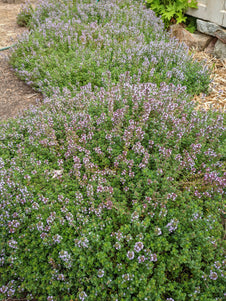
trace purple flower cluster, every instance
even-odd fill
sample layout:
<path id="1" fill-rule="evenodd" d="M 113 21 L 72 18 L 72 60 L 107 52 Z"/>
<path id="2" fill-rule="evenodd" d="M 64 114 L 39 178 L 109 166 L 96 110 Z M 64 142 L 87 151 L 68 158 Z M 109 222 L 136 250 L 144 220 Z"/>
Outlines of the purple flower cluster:
<path id="1" fill-rule="evenodd" d="M 211 269 L 209 277 L 211 280 L 217 280 L 218 276 L 218 275 L 215 271 L 214 273 Z"/>
<path id="2" fill-rule="evenodd" d="M 124 72 L 128 71 L 135 72 L 142 81 L 168 81 L 176 85 L 180 83 L 188 86 L 188 90 L 191 90 L 189 83 L 190 79 L 190 72 L 194 69 L 198 91 L 205 81 L 208 85 L 209 80 L 205 70 L 200 64 L 193 62 L 184 45 L 179 44 L 177 40 L 169 38 L 169 34 L 165 32 L 163 23 L 151 10 L 145 9 L 141 3 L 128 0 L 125 6 L 121 5 L 124 1 L 113 1 L 110 6 L 105 2 L 96 4 L 95 0 L 88 4 L 77 0 L 73 5 L 71 1 L 56 3 L 52 0 L 48 0 L 37 5 L 31 24 L 33 30 L 29 35 L 25 35 L 18 45 L 13 50 L 13 63 L 16 71 L 27 83 L 36 87 L 42 92 L 53 95 L 60 84 L 60 90 L 64 90 L 65 86 L 71 89 L 75 86 L 79 88 L 86 83 L 92 82 L 92 85 L 105 85 L 107 78 L 95 71 L 100 70 L 106 72 L 120 69 Z M 24 59 L 22 64 L 17 61 L 17 57 L 22 55 Z M 86 79 L 80 77 L 79 73 L 86 69 L 85 75 Z M 61 51 L 57 54 L 56 49 L 61 49 L 67 56 L 61 57 Z M 115 76 L 111 76 L 113 80 L 118 79 L 119 73 Z M 42 58 L 44 49 L 47 59 Z M 48 141 L 43 139 L 41 143 L 45 145 Z M 61 86 L 61 79 L 67 83 Z M 28 42 L 30 46 L 29 52 L 26 46 Z"/>
<path id="3" fill-rule="evenodd" d="M 101 278 L 104 276 L 104 270 L 99 270 L 98 273 L 98 277 Z"/>
<path id="4" fill-rule="evenodd" d="M 128 259 L 131 260 L 134 258 L 134 252 L 132 251 L 128 251 L 127 254 Z"/>
<path id="5" fill-rule="evenodd" d="M 64 263 L 67 268 L 71 268 L 72 266 L 72 259 L 70 254 L 66 251 L 60 251 L 59 253 L 59 257 Z"/>
<path id="6" fill-rule="evenodd" d="M 174 219 L 173 219 L 166 225 L 166 229 L 167 227 L 170 233 L 175 231 L 177 229 L 179 221 Z"/>
<path id="7" fill-rule="evenodd" d="M 83 301 L 87 298 L 87 294 L 83 291 L 79 293 L 79 300 Z"/>
<path id="8" fill-rule="evenodd" d="M 137 253 L 141 251 L 144 247 L 143 243 L 141 242 L 136 242 L 134 248 L 134 249 Z"/>

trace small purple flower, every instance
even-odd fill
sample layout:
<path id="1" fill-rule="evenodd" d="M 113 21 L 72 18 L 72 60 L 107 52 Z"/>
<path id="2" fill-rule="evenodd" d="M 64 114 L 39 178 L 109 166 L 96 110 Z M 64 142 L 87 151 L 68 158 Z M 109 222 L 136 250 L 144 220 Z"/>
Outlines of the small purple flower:
<path id="1" fill-rule="evenodd" d="M 134 249 L 136 252 L 140 252 L 144 247 L 144 246 L 142 242 L 136 242 L 134 248 Z"/>
<path id="2" fill-rule="evenodd" d="M 1 288 L 0 286 L 0 293 L 4 293 L 3 294 L 7 292 L 8 288 L 8 286 L 4 286 L 4 284 Z"/>
<path id="3" fill-rule="evenodd" d="M 38 231 L 43 231 L 44 227 L 43 222 L 39 221 L 36 225 Z"/>
<path id="4" fill-rule="evenodd" d="M 128 256 L 129 260 L 132 260 L 134 257 L 134 252 L 132 251 L 128 251 L 127 254 L 127 258 Z"/>
<path id="5" fill-rule="evenodd" d="M 124 281 L 127 281 L 132 280 L 132 276 L 129 274 L 123 274 L 122 277 Z"/>
<path id="6" fill-rule="evenodd" d="M 220 269 L 221 267 L 221 263 L 218 261 L 217 260 L 214 264 L 214 266 L 216 269 Z"/>
<path id="7" fill-rule="evenodd" d="M 9 297 L 12 297 L 15 293 L 15 289 L 11 288 L 10 288 L 7 293 L 8 298 Z"/>
<path id="8" fill-rule="evenodd" d="M 161 228 L 157 227 L 155 229 L 155 234 L 158 235 L 158 236 L 162 234 Z"/>
<path id="9" fill-rule="evenodd" d="M 211 269 L 209 277 L 211 278 L 209 279 L 215 280 L 219 277 L 218 276 L 216 272 L 213 272 Z"/>
<path id="10" fill-rule="evenodd" d="M 121 249 L 121 246 L 117 241 L 114 246 L 117 250 Z"/>
<path id="11" fill-rule="evenodd" d="M 156 262 L 157 260 L 157 256 L 154 252 L 154 254 L 151 254 L 150 257 L 150 261 L 152 261 Z"/>
<path id="12" fill-rule="evenodd" d="M 16 241 L 12 239 L 8 242 L 9 247 L 14 248 L 12 249 L 17 249 L 18 248 L 17 245 L 18 244 L 17 241 Z"/>
<path id="13" fill-rule="evenodd" d="M 60 243 L 63 238 L 59 235 L 57 234 L 53 236 L 53 241 L 56 243 Z"/>
<path id="14" fill-rule="evenodd" d="M 117 232 L 115 235 L 116 238 L 119 242 L 122 238 L 123 240 L 123 236 L 121 232 Z"/>
<path id="15" fill-rule="evenodd" d="M 59 257 L 65 264 L 69 269 L 72 265 L 72 261 L 71 256 L 67 251 L 63 251 L 63 250 L 59 252 Z"/>
<path id="16" fill-rule="evenodd" d="M 99 269 L 97 276 L 100 278 L 102 278 L 104 275 L 104 270 Z"/>
<path id="17" fill-rule="evenodd" d="M 125 238 L 125 239 L 128 243 L 131 239 L 132 241 L 132 237 L 129 233 Z"/>
<path id="18" fill-rule="evenodd" d="M 88 296 L 87 295 L 83 290 L 79 295 L 79 299 L 83 301 L 84 300 L 86 300 L 84 299 Z"/>
<path id="19" fill-rule="evenodd" d="M 64 281 L 65 279 L 65 278 L 63 274 L 59 274 L 57 277 L 57 280 L 60 281 Z"/>
<path id="20" fill-rule="evenodd" d="M 175 219 L 172 219 L 166 226 L 168 229 L 170 233 L 176 230 L 178 226 L 179 221 Z"/>
<path id="21" fill-rule="evenodd" d="M 138 261 L 139 263 L 143 263 L 146 259 L 144 255 L 138 257 Z"/>

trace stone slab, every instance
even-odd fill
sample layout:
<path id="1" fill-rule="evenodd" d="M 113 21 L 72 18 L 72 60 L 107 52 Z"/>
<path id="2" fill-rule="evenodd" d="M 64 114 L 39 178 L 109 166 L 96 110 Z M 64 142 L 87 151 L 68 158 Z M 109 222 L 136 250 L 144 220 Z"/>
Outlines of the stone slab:
<path id="1" fill-rule="evenodd" d="M 217 30 L 215 33 L 216 37 L 223 43 L 226 44 L 226 30 L 222 29 L 223 30 Z"/>
<path id="2" fill-rule="evenodd" d="M 197 19 L 197 30 L 205 34 L 210 35 L 214 37 L 216 37 L 221 40 L 221 42 L 225 43 L 226 45 L 226 30 L 220 26 L 219 26 L 216 24 L 211 22 L 207 22 L 199 19 Z"/>
<path id="3" fill-rule="evenodd" d="M 213 40 L 211 40 L 211 41 L 207 47 L 206 47 L 204 51 L 209 54 L 215 55 L 214 54 L 215 45 L 218 39 L 217 38 L 213 38 Z"/>
<path id="4" fill-rule="evenodd" d="M 189 8 L 186 12 L 186 14 L 205 20 L 215 23 L 221 26 L 226 27 L 226 0 L 198 0 L 198 7 L 197 9 L 193 9 Z"/>
<path id="5" fill-rule="evenodd" d="M 196 22 L 197 24 L 197 30 L 205 34 L 210 35 L 214 37 L 216 37 L 216 32 L 221 30 L 221 27 L 216 24 L 211 22 L 207 22 L 199 19 L 198 18 Z"/>
<path id="6" fill-rule="evenodd" d="M 226 44 L 223 43 L 219 40 L 218 39 L 215 45 L 214 52 L 214 56 L 215 54 L 218 58 L 222 59 L 226 59 Z"/>

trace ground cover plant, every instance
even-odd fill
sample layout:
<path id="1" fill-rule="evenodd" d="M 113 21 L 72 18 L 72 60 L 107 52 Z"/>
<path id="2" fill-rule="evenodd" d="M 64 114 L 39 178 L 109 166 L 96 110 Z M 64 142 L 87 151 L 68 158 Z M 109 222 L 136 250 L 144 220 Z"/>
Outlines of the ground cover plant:
<path id="1" fill-rule="evenodd" d="M 210 79 L 208 73 L 199 62 L 192 62 L 192 57 L 188 55 L 184 45 L 179 45 L 177 41 L 169 38 L 169 34 L 164 31 L 164 26 L 161 20 L 156 17 L 153 12 L 138 1 L 125 1 L 118 3 L 114 1 L 92 1 L 88 4 L 83 2 L 74 4 L 69 1 L 60 1 L 54 2 L 42 1 L 29 23 L 30 33 L 15 47 L 11 62 L 20 77 L 43 93 L 51 95 L 56 87 L 73 89 L 91 83 L 92 87 L 96 86 L 100 87 L 104 85 L 102 74 L 110 70 L 112 79 L 116 84 L 121 74 L 129 70 L 131 74 L 139 75 L 142 82 L 152 81 L 159 85 L 163 82 L 177 84 L 179 83 L 187 88 L 187 92 L 195 94 L 202 92 L 207 92 Z"/>
<path id="2" fill-rule="evenodd" d="M 216 112 L 198 112 L 190 99 L 191 87 L 181 85 L 178 79 L 173 82 L 166 77 L 160 83 L 161 75 L 143 79 L 143 63 L 136 71 L 123 65 L 116 77 L 115 65 L 109 66 L 106 57 L 91 57 L 102 64 L 102 58 L 106 59 L 106 65 L 97 82 L 92 81 L 94 74 L 85 86 L 77 80 L 69 85 L 67 76 L 60 76 L 57 64 L 54 70 L 59 76 L 54 78 L 54 71 L 47 74 L 47 65 L 36 73 L 27 66 L 36 64 L 37 56 L 24 57 L 24 70 L 22 64 L 22 51 L 32 51 L 29 45 L 42 42 L 36 36 L 45 22 L 51 24 L 52 18 L 59 17 L 59 36 L 64 27 L 61 21 L 62 7 L 66 16 L 73 11 L 81 16 L 72 24 L 91 22 L 87 17 L 94 9 L 107 16 L 110 8 L 115 12 L 112 17 L 112 25 L 126 7 L 128 16 L 132 21 L 136 10 L 161 27 L 161 22 L 136 2 L 129 1 L 103 2 L 100 10 L 97 3 L 70 3 L 45 1 L 38 7 L 33 20 L 33 32 L 19 44 L 13 59 L 19 73 L 29 81 L 34 73 L 33 83 L 46 94 L 42 107 L 35 107 L 20 118 L 0 124 L 0 216 L 1 237 L 0 258 L 0 298 L 20 298 L 44 300 L 160 300 L 190 301 L 223 300 L 225 284 L 225 260 L 222 223 L 225 180 L 224 133 L 223 115 Z M 163 41 L 153 25 L 153 33 L 148 45 L 155 45 L 151 39 L 157 39 L 156 53 L 174 45 L 171 51 L 175 56 L 175 68 L 183 68 L 181 61 L 197 71 L 200 87 L 204 88 L 208 80 L 208 73 L 195 63 L 194 67 L 184 48 L 173 41 L 165 41 L 166 36 L 163 31 Z M 74 52 L 81 55 L 83 65 L 89 64 L 75 47 Z M 41 50 L 39 63 L 48 59 Z M 160 70 L 163 75 L 168 64 L 162 65 Z M 131 34 L 129 41 L 133 43 L 136 38 Z M 91 53 L 87 44 L 83 52 Z M 47 75 L 48 83 L 44 79 L 42 72 Z M 135 22 L 133 33 L 139 24 Z M 105 17 L 106 26 L 110 20 Z"/>
<path id="3" fill-rule="evenodd" d="M 26 4 L 22 4 L 21 9 L 18 15 L 17 16 L 17 20 L 16 20 L 18 25 L 22 27 L 26 27 L 29 28 L 30 19 L 31 19 L 34 12 L 34 10 L 31 4 L 27 2 Z"/>

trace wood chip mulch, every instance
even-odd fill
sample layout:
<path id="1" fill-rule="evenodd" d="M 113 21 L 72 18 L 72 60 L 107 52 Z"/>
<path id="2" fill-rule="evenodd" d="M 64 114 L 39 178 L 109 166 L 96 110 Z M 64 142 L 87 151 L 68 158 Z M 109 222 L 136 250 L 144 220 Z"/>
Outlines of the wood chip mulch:
<path id="1" fill-rule="evenodd" d="M 205 60 L 208 67 L 212 70 L 211 77 L 212 81 L 210 85 L 209 93 L 206 95 L 202 94 L 198 95 L 195 95 L 193 100 L 197 102 L 197 109 L 205 108 L 203 109 L 208 110 L 211 108 L 225 112 L 226 108 L 226 59 L 222 60 L 218 59 L 212 55 L 207 53 L 203 51 L 204 52 L 193 51 L 194 59 L 199 60 L 197 61 Z"/>

